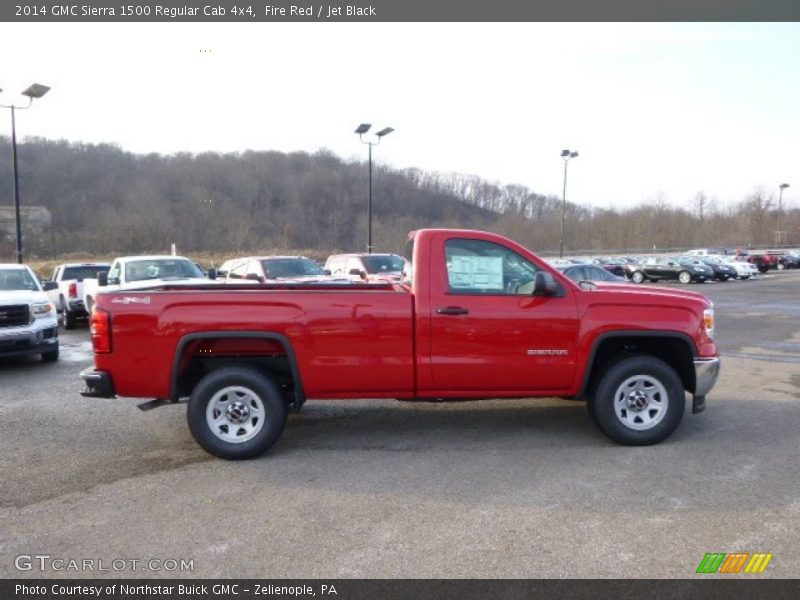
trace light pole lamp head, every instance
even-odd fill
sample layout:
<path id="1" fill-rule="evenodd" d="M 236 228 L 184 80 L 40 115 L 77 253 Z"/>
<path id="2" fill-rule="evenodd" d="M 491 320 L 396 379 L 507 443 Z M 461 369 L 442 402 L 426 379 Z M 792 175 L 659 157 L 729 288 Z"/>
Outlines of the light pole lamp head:
<path id="1" fill-rule="evenodd" d="M 570 155 L 570 150 L 568 149 L 563 149 L 560 156 L 563 158 L 569 157 Z"/>
<path id="2" fill-rule="evenodd" d="M 371 124 L 370 124 L 363 123 L 359 125 L 355 131 L 355 133 L 361 135 L 369 131 L 370 127 L 371 129 Z"/>
<path id="3" fill-rule="evenodd" d="M 570 158 L 575 158 L 579 156 L 578 152 L 576 151 L 572 152 L 569 155 Z"/>
<path id="4" fill-rule="evenodd" d="M 790 187 L 790 184 L 786 183 L 781 183 L 779 187 L 782 191 L 783 190 Z"/>
<path id="5" fill-rule="evenodd" d="M 41 84 L 35 83 L 26 88 L 21 94 L 28 97 L 32 100 L 42 98 L 46 93 L 50 91 L 51 87 Z"/>
<path id="6" fill-rule="evenodd" d="M 390 127 L 386 127 L 377 133 L 377 137 L 381 138 L 389 134 L 394 131 L 394 129 Z"/>

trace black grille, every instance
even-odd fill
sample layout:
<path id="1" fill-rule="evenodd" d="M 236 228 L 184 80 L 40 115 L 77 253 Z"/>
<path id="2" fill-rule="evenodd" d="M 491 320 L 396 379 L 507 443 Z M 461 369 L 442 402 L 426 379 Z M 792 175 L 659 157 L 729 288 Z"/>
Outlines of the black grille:
<path id="1" fill-rule="evenodd" d="M 0 327 L 9 327 L 27 325 L 30 320 L 29 305 L 10 305 L 6 306 L 0 305 Z"/>

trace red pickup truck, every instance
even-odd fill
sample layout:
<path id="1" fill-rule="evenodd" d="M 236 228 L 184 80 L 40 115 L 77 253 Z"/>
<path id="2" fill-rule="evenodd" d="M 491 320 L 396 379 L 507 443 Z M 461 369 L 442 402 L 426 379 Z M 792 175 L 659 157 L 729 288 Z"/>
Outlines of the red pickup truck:
<path id="1" fill-rule="evenodd" d="M 154 398 L 141 406 L 144 410 L 188 398 L 188 425 L 197 442 L 210 453 L 229 460 L 255 457 L 270 448 L 281 435 L 289 408 L 299 409 L 306 399 L 393 398 L 404 400 L 506 398 L 560 396 L 586 399 L 592 419 L 612 440 L 629 445 L 655 444 L 671 434 L 684 416 L 685 392 L 693 394 L 693 412 L 700 412 L 718 376 L 719 359 L 714 340 L 714 305 L 699 293 L 662 288 L 571 281 L 520 245 L 497 235 L 477 231 L 429 229 L 410 233 L 405 253 L 410 265 L 406 282 L 367 284 L 265 284 L 157 286 L 151 289 L 99 294 L 90 324 L 96 366 L 82 372 L 85 396 Z"/>

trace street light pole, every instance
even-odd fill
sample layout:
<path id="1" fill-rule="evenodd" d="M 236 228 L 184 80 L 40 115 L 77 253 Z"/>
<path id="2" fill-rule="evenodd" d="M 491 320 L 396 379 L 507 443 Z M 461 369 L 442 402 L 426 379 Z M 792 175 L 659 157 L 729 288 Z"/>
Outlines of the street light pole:
<path id="1" fill-rule="evenodd" d="M 559 254 L 559 258 L 563 258 L 565 238 L 565 224 L 566 202 L 567 169 L 567 167 L 570 159 L 578 157 L 578 152 L 566 149 L 561 151 L 561 156 L 564 161 L 564 172 L 562 198 L 561 219 L 560 235 Z"/>
<path id="2" fill-rule="evenodd" d="M 15 209 L 16 239 L 16 257 L 19 264 L 23 263 L 22 237 L 21 218 L 21 212 L 19 194 L 18 165 L 17 154 L 15 119 L 15 106 L 11 105 L 10 109 L 11 113 L 12 131 L 12 148 L 13 194 Z"/>
<path id="3" fill-rule="evenodd" d="M 23 264 L 23 254 L 21 212 L 19 193 L 19 181 L 17 151 L 15 116 L 16 109 L 29 109 L 34 99 L 43 97 L 51 88 L 40 84 L 33 84 L 21 93 L 28 98 L 28 104 L 24 106 L 17 106 L 13 104 L 0 104 L 0 107 L 9 108 L 11 112 L 12 134 L 11 138 L 12 152 L 13 188 L 13 194 L 15 209 L 16 239 L 16 249 L 17 263 Z"/>
<path id="4" fill-rule="evenodd" d="M 369 189 L 368 212 L 368 239 L 367 250 L 368 254 L 372 254 L 372 150 L 373 144 L 368 144 L 369 180 Z"/>
<path id="5" fill-rule="evenodd" d="M 371 255 L 373 246 L 372 241 L 372 147 L 380 144 L 381 139 L 393 131 L 393 128 L 387 127 L 376 133 L 376 139 L 372 141 L 362 139 L 363 135 L 369 131 L 371 124 L 361 123 L 355 131 L 359 136 L 361 142 L 368 145 L 369 149 L 368 154 L 368 173 L 369 181 L 368 204 L 368 234 L 367 253 Z"/>

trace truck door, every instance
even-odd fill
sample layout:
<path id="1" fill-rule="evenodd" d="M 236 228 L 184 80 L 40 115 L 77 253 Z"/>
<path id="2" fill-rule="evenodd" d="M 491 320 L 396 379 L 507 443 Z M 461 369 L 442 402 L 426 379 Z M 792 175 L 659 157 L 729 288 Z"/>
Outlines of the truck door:
<path id="1" fill-rule="evenodd" d="M 563 291 L 557 296 L 532 296 L 535 274 L 543 269 L 519 253 L 501 244 L 480 239 L 440 237 L 433 244 L 432 260 L 440 264 L 431 266 L 430 277 L 441 279 L 431 282 L 430 313 L 431 322 L 430 351 L 431 380 L 438 391 L 505 391 L 560 390 L 571 386 L 575 369 L 578 322 L 574 291 L 562 284 Z"/>

